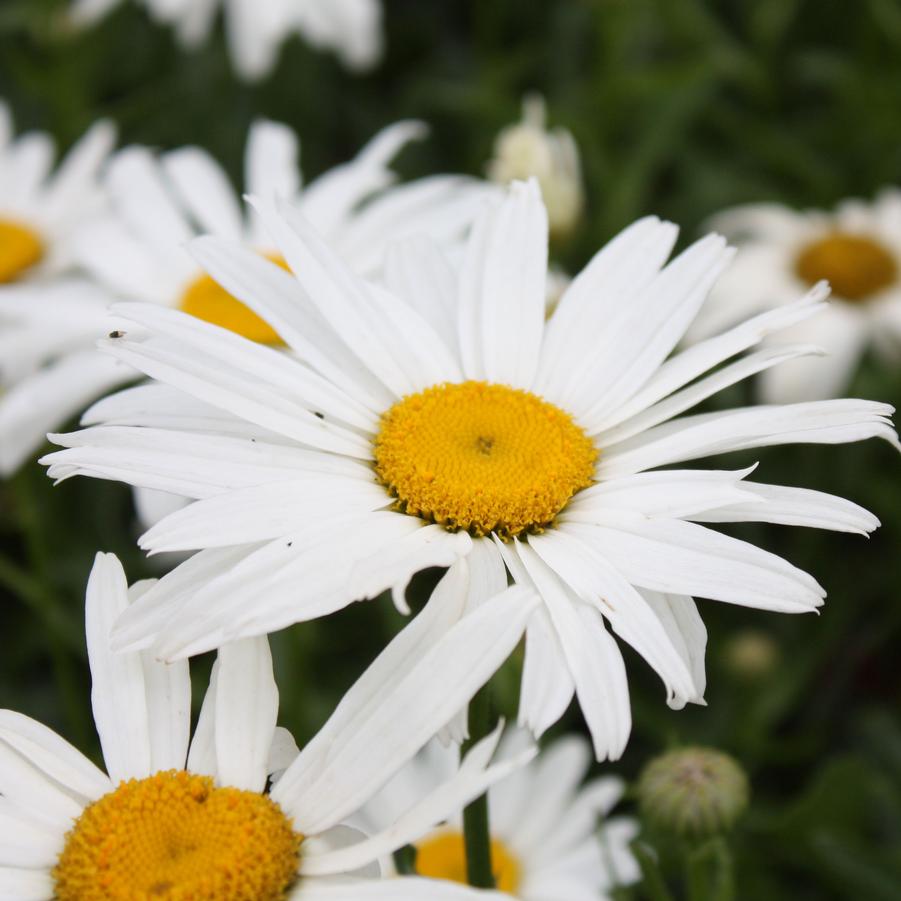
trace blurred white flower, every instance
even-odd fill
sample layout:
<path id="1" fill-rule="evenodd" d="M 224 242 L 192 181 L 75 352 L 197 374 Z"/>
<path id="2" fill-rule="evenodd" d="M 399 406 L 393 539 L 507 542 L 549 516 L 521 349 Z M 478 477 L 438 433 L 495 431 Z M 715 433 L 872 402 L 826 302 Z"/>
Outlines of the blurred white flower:
<path id="1" fill-rule="evenodd" d="M 195 48 L 209 37 L 219 7 L 224 6 L 226 35 L 236 72 L 246 80 L 257 80 L 269 74 L 275 65 L 281 44 L 290 34 L 299 33 L 315 47 L 334 51 L 345 66 L 354 70 L 366 70 L 378 61 L 382 52 L 382 0 L 140 0 L 158 22 L 173 26 L 185 48 Z M 73 0 L 72 17 L 77 24 L 90 26 L 123 0 Z"/>
<path id="2" fill-rule="evenodd" d="M 808 351 L 807 347 L 758 349 L 763 338 L 818 311 L 827 289 L 821 284 L 793 305 L 760 316 L 669 358 L 733 253 L 718 235 L 699 240 L 667 264 L 678 230 L 670 223 L 643 218 L 614 239 L 574 278 L 549 320 L 545 316 L 548 240 L 546 212 L 536 182 L 516 184 L 477 218 L 459 271 L 425 238 L 395 248 L 402 264 L 388 268 L 387 288 L 359 278 L 295 208 L 259 201 L 255 204 L 290 272 L 231 242 L 204 236 L 191 249 L 213 278 L 276 329 L 293 351 L 285 354 L 157 304 L 124 304 L 117 309 L 126 336 L 104 342 L 107 352 L 159 382 L 114 395 L 87 412 L 85 430 L 53 439 L 66 448 L 46 456 L 50 477 L 91 476 L 169 491 L 193 500 L 142 536 L 145 551 L 200 551 L 161 580 L 121 622 L 115 638 L 119 648 L 153 647 L 164 658 L 184 656 L 333 612 L 390 588 L 399 607 L 412 574 L 431 566 L 469 569 L 474 605 L 485 604 L 512 579 L 543 598 L 528 627 L 519 721 L 540 735 L 578 698 L 600 759 L 620 756 L 631 732 L 631 714 L 625 664 L 611 630 L 637 650 L 661 676 L 671 707 L 704 702 L 706 632 L 692 595 L 773 611 L 801 614 L 822 606 L 825 590 L 809 575 L 772 553 L 707 527 L 709 523 L 763 521 L 866 534 L 879 520 L 853 503 L 824 493 L 750 481 L 752 470 L 662 468 L 714 454 L 789 443 L 843 443 L 878 437 L 899 446 L 886 404 L 854 400 L 745 408 L 676 418 L 725 387 Z"/>
<path id="3" fill-rule="evenodd" d="M 523 121 L 502 129 L 495 142 L 494 157 L 488 164 L 488 175 L 495 182 L 503 184 L 535 177 L 538 181 L 547 211 L 551 237 L 564 237 L 572 231 L 580 218 L 584 204 L 584 194 L 578 149 L 571 132 L 561 128 L 547 131 L 545 100 L 539 95 L 530 95 L 523 100 Z"/>
<path id="4" fill-rule="evenodd" d="M 41 291 L 17 288 L 0 307 L 0 378 L 9 393 L 0 400 L 0 473 L 12 472 L 45 441 L 45 436 L 106 391 L 138 376 L 130 367 L 116 366 L 95 350 L 95 340 L 113 330 L 105 315 L 111 295 L 176 307 L 260 342 L 281 343 L 275 330 L 210 279 L 185 247 L 191 238 L 206 232 L 274 257 L 274 246 L 255 214 L 246 213 L 239 195 L 218 163 L 202 148 L 186 147 L 158 157 L 144 147 L 129 147 L 112 156 L 103 179 L 111 210 L 65 233 L 65 254 L 107 290 L 71 281 Z M 400 122 L 381 131 L 348 163 L 334 167 L 304 187 L 298 163 L 298 138 L 288 126 L 260 120 L 249 131 L 245 161 L 245 189 L 262 198 L 291 201 L 323 231 L 355 271 L 367 277 L 377 275 L 392 241 L 422 231 L 445 245 L 458 245 L 479 208 L 481 198 L 495 187 L 473 179 L 441 174 L 398 185 L 390 163 L 402 147 L 426 133 L 421 122 Z M 174 498 L 144 493 L 137 498 L 142 520 L 148 525 L 181 504 Z M 104 128 L 91 133 L 91 142 L 75 158 L 80 173 L 90 158 L 92 176 L 111 138 Z M 73 199 L 88 205 L 80 192 Z"/>
<path id="5" fill-rule="evenodd" d="M 534 761 L 492 786 L 488 793 L 493 868 L 497 889 L 524 901 L 547 901 L 551 899 L 609 899 L 612 888 L 636 883 L 640 873 L 628 846 L 638 832 L 636 821 L 621 817 L 605 819 L 624 791 L 622 780 L 607 776 L 583 784 L 592 757 L 588 742 L 580 737 L 566 737 L 546 747 Z M 384 829 L 407 806 L 460 771 L 460 749 L 433 741 L 404 767 L 353 819 L 364 831 Z M 416 841 L 416 873 L 431 878 L 465 883 L 466 862 L 461 811 L 456 811 L 445 823 Z M 515 757 L 519 748 L 529 746 L 526 732 L 511 732 L 500 742 L 499 755 Z M 382 869 L 391 873 L 392 860 L 385 860 Z"/>
<path id="6" fill-rule="evenodd" d="M 4 898 L 64 901 L 133 897 L 329 901 L 386 897 L 376 861 L 431 831 L 448 816 L 532 758 L 534 749 L 494 758 L 498 733 L 477 744 L 460 769 L 414 798 L 371 837 L 341 824 L 428 741 L 461 703 L 465 704 L 491 669 L 481 658 L 502 659 L 517 642 L 526 618 L 521 597 L 510 595 L 506 609 L 463 618 L 449 632 L 426 611 L 395 638 L 349 691 L 320 732 L 300 752 L 287 730 L 277 728 L 278 696 L 267 639 L 249 639 L 220 647 L 192 740 L 191 735 L 191 683 L 187 661 L 165 665 L 146 653 L 114 654 L 108 646 L 112 624 L 149 586 L 142 582 L 128 588 L 120 563 L 113 555 L 98 554 L 89 582 L 86 603 L 86 636 L 92 679 L 92 705 L 107 772 L 100 770 L 68 742 L 37 721 L 9 710 L 0 711 L 0 790 L 3 800 L 0 840 L 0 882 Z M 474 901 L 505 897 L 415 877 L 392 881 L 391 897 L 404 901 Z"/>
<path id="7" fill-rule="evenodd" d="M 759 388 L 764 402 L 781 403 L 837 397 L 846 390 L 868 346 L 876 350 L 887 364 L 896 369 L 901 359 L 901 190 L 884 190 L 872 203 L 847 199 L 831 213 L 819 211 L 799 212 L 778 204 L 758 204 L 730 209 L 714 217 L 710 223 L 740 245 L 736 262 L 720 281 L 687 338 L 691 341 L 702 339 L 751 315 L 791 303 L 797 293 L 821 280 L 829 281 L 832 291 L 827 310 L 780 333 L 778 342 L 819 346 L 827 353 L 824 359 L 800 359 L 759 375 Z"/>
<path id="8" fill-rule="evenodd" d="M 103 212 L 105 199 L 97 176 L 115 141 L 115 129 L 108 121 L 97 122 L 72 148 L 54 171 L 54 146 L 49 134 L 33 132 L 14 138 L 8 106 L 0 102 L 0 475 L 8 474 L 43 444 L 47 430 L 58 427 L 75 411 L 124 380 L 122 366 L 113 366 L 92 348 L 93 340 L 103 333 L 108 299 L 98 288 L 74 277 L 74 246 L 81 229 Z"/>

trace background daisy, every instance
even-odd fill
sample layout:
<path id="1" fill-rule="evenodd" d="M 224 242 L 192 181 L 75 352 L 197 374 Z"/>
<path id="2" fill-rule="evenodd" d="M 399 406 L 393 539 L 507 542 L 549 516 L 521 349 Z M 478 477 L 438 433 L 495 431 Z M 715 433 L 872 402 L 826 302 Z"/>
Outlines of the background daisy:
<path id="1" fill-rule="evenodd" d="M 879 521 L 849 501 L 818 492 L 749 482 L 750 471 L 656 469 L 716 453 L 786 443 L 839 443 L 879 436 L 897 445 L 886 405 L 854 400 L 743 409 L 674 418 L 732 383 L 809 351 L 809 347 L 755 349 L 766 335 L 815 312 L 827 289 L 821 285 L 792 307 L 773 311 L 668 359 L 732 254 L 720 237 L 702 239 L 664 266 L 676 237 L 675 226 L 652 218 L 641 220 L 604 247 L 565 292 L 552 318 L 545 320 L 547 221 L 536 183 L 514 185 L 505 200 L 489 204 L 474 227 L 458 274 L 435 247 L 417 241 L 387 290 L 358 278 L 297 212 L 260 202 L 258 208 L 293 276 L 258 256 L 210 237 L 192 246 L 214 279 L 273 325 L 297 355 L 291 358 L 175 311 L 147 305 L 120 306 L 118 313 L 149 335 L 111 339 L 106 351 L 161 382 L 113 397 L 87 413 L 88 430 L 53 439 L 67 448 L 43 459 L 55 479 L 81 474 L 179 493 L 195 501 L 145 533 L 140 544 L 152 552 L 199 550 L 123 616 L 115 637 L 118 648 L 154 647 L 164 658 L 196 653 L 219 643 L 324 615 L 390 587 L 401 608 L 407 583 L 415 571 L 468 558 L 480 602 L 513 580 L 536 590 L 544 602 L 529 624 L 519 720 L 540 736 L 577 696 L 600 759 L 620 756 L 630 733 L 631 716 L 624 662 L 609 627 L 658 670 L 673 708 L 703 701 L 705 632 L 692 595 L 780 612 L 809 612 L 822 605 L 825 591 L 812 577 L 777 556 L 708 528 L 701 523 L 763 521 L 867 533 Z M 254 604 L 245 601 L 247 584 L 255 586 Z"/>
<path id="2" fill-rule="evenodd" d="M 11 474 L 44 443 L 47 431 L 60 425 L 96 397 L 127 380 L 127 368 L 112 365 L 93 350 L 93 342 L 102 334 L 109 297 L 85 280 L 75 278 L 74 246 L 83 227 L 103 212 L 105 200 L 98 174 L 115 141 L 115 130 L 109 122 L 99 121 L 75 144 L 54 170 L 54 143 L 48 134 L 34 131 L 14 138 L 8 107 L 0 103 L 0 372 L 0 477 Z"/>
<path id="3" fill-rule="evenodd" d="M 19 901 L 81 901 L 135 893 L 166 897 L 182 893 L 219 901 L 383 897 L 376 860 L 422 835 L 454 810 L 531 758 L 530 749 L 491 765 L 498 734 L 476 745 L 458 772 L 418 797 L 383 829 L 368 837 L 340 823 L 383 785 L 476 690 L 497 661 L 515 644 L 532 604 L 520 590 L 509 591 L 502 605 L 461 621 L 448 632 L 441 626 L 444 610 L 427 610 L 393 641 L 351 689 L 317 736 L 300 753 L 289 733 L 276 727 L 278 696 L 267 639 L 253 639 L 224 646 L 219 651 L 194 734 L 190 736 L 191 686 L 187 663 L 163 664 L 144 653 L 117 655 L 109 651 L 110 627 L 120 613 L 149 586 L 142 582 L 128 589 L 122 567 L 113 555 L 98 555 L 87 587 L 86 626 L 94 715 L 107 772 L 102 772 L 70 744 L 39 722 L 11 711 L 0 711 L 0 787 L 4 801 L 0 824 L 0 895 Z M 489 896 L 416 878 L 401 882 L 392 896 L 418 901 Z M 431 690 L 422 683 L 425 672 L 436 679 Z"/>
<path id="4" fill-rule="evenodd" d="M 334 51 L 345 66 L 355 70 L 367 69 L 377 62 L 381 54 L 381 0 L 233 0 L 223 3 L 212 0 L 142 0 L 151 15 L 159 21 L 174 27 L 181 42 L 190 50 L 208 40 L 219 8 L 224 6 L 226 33 L 233 64 L 240 77 L 253 81 L 267 76 L 275 65 L 281 45 L 290 34 L 298 33 L 315 47 Z M 93 24 L 122 0 L 73 0 L 71 13 L 76 24 Z"/>
<path id="5" fill-rule="evenodd" d="M 627 818 L 604 819 L 623 794 L 623 782 L 615 777 L 602 777 L 581 785 L 587 773 L 591 756 L 590 745 L 579 737 L 567 737 L 549 744 L 534 761 L 492 786 L 488 793 L 493 865 L 497 888 L 525 901 L 608 899 L 616 886 L 626 886 L 638 880 L 638 868 L 628 846 L 637 833 L 637 822 Z M 406 804 L 452 776 L 461 764 L 458 748 L 435 741 L 416 756 L 366 805 L 357 818 L 364 831 L 382 829 Z M 416 843 L 416 871 L 422 875 L 457 882 L 465 881 L 466 866 L 462 818 L 459 812 Z M 511 732 L 501 741 L 499 756 L 515 755 L 515 749 L 529 746 L 525 732 Z"/>
<path id="6" fill-rule="evenodd" d="M 800 359 L 761 374 L 758 380 L 763 401 L 775 403 L 832 398 L 847 390 L 868 346 L 874 348 L 893 369 L 901 352 L 901 192 L 893 188 L 880 193 L 872 204 L 857 200 L 843 201 L 833 212 L 811 211 L 798 212 L 780 204 L 756 204 L 725 211 L 711 219 L 713 225 L 741 247 L 735 265 L 725 274 L 687 338 L 696 341 L 753 314 L 793 302 L 799 291 L 824 279 L 832 288 L 829 305 L 821 314 L 783 331 L 778 337 L 780 343 L 807 343 L 822 347 L 828 355 L 822 359 Z"/>

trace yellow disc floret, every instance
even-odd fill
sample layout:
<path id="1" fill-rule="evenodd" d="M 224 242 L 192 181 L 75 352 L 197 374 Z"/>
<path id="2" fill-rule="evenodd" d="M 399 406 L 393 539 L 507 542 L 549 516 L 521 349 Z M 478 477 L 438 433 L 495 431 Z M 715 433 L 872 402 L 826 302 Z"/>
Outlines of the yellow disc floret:
<path id="1" fill-rule="evenodd" d="M 40 262 L 44 255 L 44 245 L 40 236 L 29 227 L 15 221 L 0 218 L 0 284 L 9 283 L 17 280 L 30 268 Z"/>
<path id="2" fill-rule="evenodd" d="M 277 332 L 264 320 L 248 307 L 228 292 L 208 275 L 202 275 L 192 282 L 185 291 L 179 302 L 179 309 L 202 320 L 229 330 L 257 343 L 275 345 L 283 343 Z M 277 256 L 268 256 L 269 260 L 284 269 L 288 268 L 284 260 Z"/>
<path id="3" fill-rule="evenodd" d="M 302 837 L 294 832 L 287 817 L 268 796 L 232 788 L 216 788 L 211 778 L 180 771 L 164 771 L 142 780 L 129 780 L 85 809 L 66 838 L 65 845 L 53 873 L 56 901 L 281 901 L 297 875 Z"/>
<path id="4" fill-rule="evenodd" d="M 598 451 L 569 414 L 529 392 L 497 384 L 469 381 L 463 383 L 438 385 L 402 399 L 384 415 L 374 448 L 376 474 L 396 500 L 398 510 L 435 522 L 452 531 L 466 530 L 477 537 L 493 532 L 503 538 L 545 529 L 576 492 L 591 484 Z"/>
<path id="5" fill-rule="evenodd" d="M 445 831 L 430 837 L 417 845 L 416 868 L 417 873 L 424 877 L 467 884 L 466 854 L 463 834 L 455 831 Z M 495 879 L 496 887 L 499 891 L 515 894 L 520 886 L 522 873 L 519 861 L 500 840 L 494 838 L 491 842 L 492 871 Z"/>
<path id="6" fill-rule="evenodd" d="M 828 280 L 835 295 L 845 300 L 858 301 L 865 300 L 898 281 L 898 263 L 894 254 L 879 241 L 870 237 L 839 232 L 834 232 L 803 247 L 797 256 L 795 263 L 796 274 L 804 281 L 812 285 L 821 280 Z"/>

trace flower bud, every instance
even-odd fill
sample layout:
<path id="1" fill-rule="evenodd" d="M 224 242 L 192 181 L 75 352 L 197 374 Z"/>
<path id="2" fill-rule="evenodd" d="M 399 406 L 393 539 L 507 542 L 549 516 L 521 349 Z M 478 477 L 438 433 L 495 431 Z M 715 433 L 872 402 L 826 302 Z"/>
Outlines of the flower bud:
<path id="1" fill-rule="evenodd" d="M 780 655 L 779 648 L 775 641 L 763 631 L 744 629 L 734 635 L 724 647 L 724 662 L 735 675 L 747 680 L 757 680 L 771 673 L 778 664 Z"/>
<path id="2" fill-rule="evenodd" d="M 639 779 L 637 790 L 641 810 L 648 822 L 659 829 L 685 837 L 704 838 L 729 830 L 745 809 L 749 799 L 749 784 L 743 769 L 732 757 L 715 749 L 702 747 L 685 747 L 664 754 L 652 760 L 644 769 Z"/>
<path id="3" fill-rule="evenodd" d="M 539 184 L 547 211 L 551 236 L 558 238 L 566 237 L 574 228 L 581 214 L 584 198 L 578 149 L 571 133 L 564 129 L 546 130 L 545 102 L 542 97 L 532 94 L 523 100 L 523 116 L 522 121 L 502 129 L 495 142 L 494 157 L 488 164 L 489 179 L 502 184 L 535 177 Z"/>

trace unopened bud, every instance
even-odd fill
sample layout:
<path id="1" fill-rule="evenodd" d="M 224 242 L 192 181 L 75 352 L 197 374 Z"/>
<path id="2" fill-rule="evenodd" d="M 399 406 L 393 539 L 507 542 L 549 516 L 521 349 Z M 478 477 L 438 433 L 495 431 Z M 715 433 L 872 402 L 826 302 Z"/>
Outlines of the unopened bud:
<path id="1" fill-rule="evenodd" d="M 548 214 L 550 233 L 555 237 L 564 237 L 572 231 L 581 215 L 584 198 L 578 149 L 571 133 L 564 129 L 546 130 L 545 102 L 542 97 L 533 94 L 523 99 L 523 120 L 502 130 L 495 141 L 494 158 L 488 163 L 488 175 L 493 181 L 503 184 L 532 177 L 537 178 Z"/>
<path id="2" fill-rule="evenodd" d="M 726 644 L 724 650 L 724 660 L 729 669 L 738 676 L 750 680 L 758 679 L 770 673 L 778 663 L 780 655 L 779 648 L 775 641 L 764 632 L 750 629 L 745 629 L 734 635 Z"/>
<path id="3" fill-rule="evenodd" d="M 654 759 L 646 766 L 639 779 L 637 790 L 642 813 L 650 823 L 660 829 L 685 837 L 704 838 L 729 830 L 745 809 L 749 799 L 749 783 L 744 771 L 732 757 L 715 749 L 700 747 L 686 747 L 666 753 Z"/>

